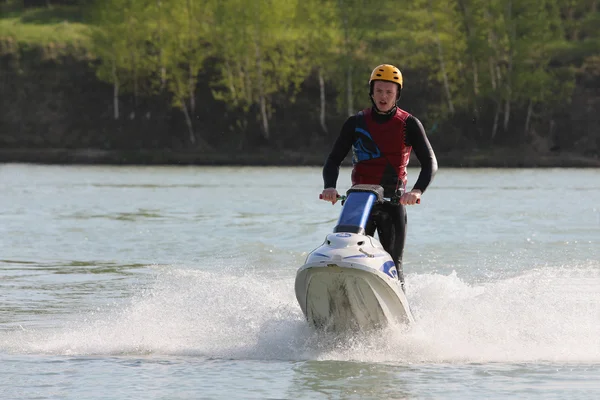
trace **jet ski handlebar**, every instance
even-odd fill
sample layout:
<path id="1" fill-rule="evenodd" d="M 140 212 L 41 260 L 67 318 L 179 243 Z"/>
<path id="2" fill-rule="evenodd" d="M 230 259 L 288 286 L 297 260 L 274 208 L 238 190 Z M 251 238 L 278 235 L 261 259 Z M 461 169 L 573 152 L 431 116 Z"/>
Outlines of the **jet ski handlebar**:
<path id="1" fill-rule="evenodd" d="M 337 200 L 342 201 L 342 205 L 347 199 L 350 194 L 354 192 L 365 192 L 375 194 L 376 198 L 375 202 L 380 203 L 389 202 L 398 204 L 400 198 L 404 192 L 404 190 L 397 194 L 391 198 L 385 198 L 383 193 L 383 188 L 378 185 L 363 185 L 359 184 L 352 187 L 347 191 L 347 195 L 337 195 Z M 320 194 L 318 199 L 323 199 L 322 193 Z M 417 200 L 417 204 L 420 204 L 420 200 L 421 199 Z"/>
<path id="2" fill-rule="evenodd" d="M 337 195 L 337 200 L 340 201 L 344 202 L 347 198 L 347 196 L 345 195 Z M 322 201 L 323 197 L 322 194 L 319 194 L 319 199 L 321 199 Z M 417 202 L 417 204 L 420 204 L 420 199 L 418 199 Z M 387 201 L 392 201 L 390 200 L 384 200 Z"/>

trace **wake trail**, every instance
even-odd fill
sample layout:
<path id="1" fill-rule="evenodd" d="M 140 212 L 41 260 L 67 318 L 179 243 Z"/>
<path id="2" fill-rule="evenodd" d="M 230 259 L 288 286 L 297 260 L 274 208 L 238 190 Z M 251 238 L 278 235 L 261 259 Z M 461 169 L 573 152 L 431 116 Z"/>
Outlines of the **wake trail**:
<path id="1" fill-rule="evenodd" d="M 455 274 L 408 274 L 407 279 L 407 296 L 417 322 L 411 327 L 392 327 L 370 335 L 338 336 L 317 333 L 309 328 L 295 299 L 293 273 L 274 277 L 263 274 L 228 274 L 173 267 L 157 267 L 155 278 L 144 288 L 140 288 L 126 305 L 90 314 L 76 316 L 75 320 L 54 329 L 0 332 L 0 350 L 14 353 L 68 355 L 141 355 L 188 356 L 224 359 L 294 360 L 348 360 L 393 363 L 514 362 L 596 362 L 600 361 L 600 272 L 599 264 L 537 269 L 510 278 L 472 284 L 465 282 Z"/>

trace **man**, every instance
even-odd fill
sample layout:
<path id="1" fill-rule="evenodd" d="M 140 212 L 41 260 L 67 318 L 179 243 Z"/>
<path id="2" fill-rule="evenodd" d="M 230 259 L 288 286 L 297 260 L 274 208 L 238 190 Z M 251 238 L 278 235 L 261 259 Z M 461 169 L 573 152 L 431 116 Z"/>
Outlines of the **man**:
<path id="1" fill-rule="evenodd" d="M 363 184 L 371 184 L 382 185 L 385 197 L 391 201 L 375 206 L 367 223 L 366 234 L 373 236 L 376 228 L 380 240 L 386 251 L 392 256 L 398 271 L 398 277 L 404 290 L 404 278 L 402 262 L 406 231 L 407 219 L 405 206 L 417 204 L 437 171 L 437 160 L 421 123 L 418 119 L 397 106 L 403 86 L 402 73 L 394 65 L 384 64 L 373 69 L 369 82 L 372 106 L 347 119 L 327 159 L 323 169 L 324 188 L 321 198 L 335 204 L 339 195 L 336 189 L 336 185 L 339 174 L 339 167 L 351 148 L 353 153 L 352 185 Z M 407 166 L 413 149 L 421 165 L 421 171 L 415 184 L 409 192 L 404 191 L 407 181 Z"/>

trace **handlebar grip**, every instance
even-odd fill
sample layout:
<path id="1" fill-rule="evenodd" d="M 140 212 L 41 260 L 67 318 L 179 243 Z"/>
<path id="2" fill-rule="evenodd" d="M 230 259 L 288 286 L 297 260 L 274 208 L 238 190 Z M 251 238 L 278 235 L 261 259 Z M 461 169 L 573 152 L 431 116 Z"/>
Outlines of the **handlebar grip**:
<path id="1" fill-rule="evenodd" d="M 342 196 L 338 194 L 337 198 L 340 199 L 344 197 L 345 196 Z M 322 201 L 323 198 L 322 194 L 319 194 L 319 199 L 321 199 Z M 420 204 L 421 203 L 420 199 L 418 199 L 417 202 L 417 204 Z"/>

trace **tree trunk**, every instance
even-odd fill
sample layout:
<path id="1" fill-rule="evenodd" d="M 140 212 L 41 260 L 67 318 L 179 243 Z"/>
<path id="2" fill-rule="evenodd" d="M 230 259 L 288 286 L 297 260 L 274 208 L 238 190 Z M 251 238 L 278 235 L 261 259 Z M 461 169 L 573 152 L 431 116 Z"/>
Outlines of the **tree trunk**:
<path id="1" fill-rule="evenodd" d="M 134 115 L 137 110 L 139 94 L 138 83 L 138 77 L 137 62 L 136 57 L 134 52 L 131 53 L 133 76 L 133 85 L 134 107 L 134 112 L 133 110 Z"/>
<path id="2" fill-rule="evenodd" d="M 157 0 L 158 14 L 159 14 L 158 21 L 158 32 L 159 54 L 160 80 L 161 84 L 160 85 L 160 92 L 162 92 L 166 85 L 166 67 L 164 61 L 163 37 L 162 16 L 162 0 Z"/>
<path id="3" fill-rule="evenodd" d="M 260 105 L 261 117 L 263 125 L 262 127 L 266 139 L 269 139 L 270 135 L 269 134 L 269 121 L 268 117 L 266 99 L 264 95 L 261 95 L 260 100 Z"/>
<path id="4" fill-rule="evenodd" d="M 499 102 L 497 105 L 495 114 L 494 119 L 492 130 L 491 138 L 494 139 L 497 133 L 498 128 L 498 124 L 501 107 L 501 103 Z"/>
<path id="5" fill-rule="evenodd" d="M 347 113 L 349 117 L 354 114 L 353 98 L 352 77 L 352 73 L 350 43 L 350 29 L 348 19 L 348 9 L 342 0 L 338 0 L 338 4 L 342 13 L 342 22 L 344 34 L 344 47 L 346 62 L 346 99 Z"/>
<path id="6" fill-rule="evenodd" d="M 494 91 L 497 90 L 496 73 L 495 74 L 494 61 L 491 55 L 488 59 L 489 66 L 490 70 L 490 76 L 492 88 Z"/>
<path id="7" fill-rule="evenodd" d="M 473 112 L 478 121 L 479 119 L 479 104 L 478 100 L 479 94 L 479 85 L 478 72 L 478 68 L 477 64 L 475 60 L 472 61 L 473 75 L 474 98 L 473 105 Z"/>
<path id="8" fill-rule="evenodd" d="M 182 105 L 182 109 L 184 113 L 186 124 L 188 131 L 189 139 L 191 144 L 203 149 L 211 151 L 215 149 L 207 143 L 202 137 L 196 138 L 194 131 L 193 122 L 190 116 L 190 114 L 186 104 L 185 99 L 179 98 Z"/>
<path id="9" fill-rule="evenodd" d="M 252 82 L 250 75 L 251 75 L 248 70 L 244 70 L 244 66 L 250 65 L 251 60 L 248 54 L 246 53 L 245 58 L 243 63 L 238 63 L 238 71 L 240 76 L 243 77 L 244 81 L 243 93 L 246 104 L 251 104 L 253 95 Z"/>
<path id="10" fill-rule="evenodd" d="M 494 139 L 498 131 L 498 123 L 503 101 L 501 93 L 501 88 L 503 80 L 504 80 L 498 64 L 498 58 L 495 58 L 492 54 L 488 59 L 490 71 L 490 75 L 493 91 L 494 89 L 494 100 L 496 104 L 496 108 L 491 136 L 492 140 Z M 486 7 L 485 12 L 486 19 L 489 23 L 490 29 L 488 32 L 488 43 L 494 54 L 499 56 L 501 53 L 498 44 L 498 39 L 495 31 L 491 28 L 494 18 Z"/>
<path id="11" fill-rule="evenodd" d="M 510 93 L 508 97 L 505 101 L 504 115 L 503 128 L 506 133 L 508 130 L 510 115 L 511 110 L 511 106 Z M 509 94 L 510 92 L 510 86 L 509 88 Z"/>
<path id="12" fill-rule="evenodd" d="M 530 99 L 528 106 L 526 116 L 525 126 L 524 131 L 525 135 L 528 135 L 530 130 L 531 116 L 532 118 L 533 108 L 533 103 Z"/>
<path id="13" fill-rule="evenodd" d="M 258 83 L 259 98 L 261 119 L 262 119 L 262 126 L 263 134 L 265 139 L 270 139 L 269 128 L 266 101 L 264 90 L 264 80 L 262 68 L 262 58 L 259 45 L 258 40 L 255 43 L 255 50 L 257 67 Z"/>
<path id="14" fill-rule="evenodd" d="M 429 0 L 429 11 L 432 19 L 433 25 L 438 51 L 440 66 L 443 77 L 444 86 L 447 98 L 448 105 L 450 113 L 454 114 L 455 109 L 454 108 L 449 86 L 448 77 L 446 72 L 445 63 L 441 41 L 439 35 L 437 26 L 437 22 L 435 18 L 433 7 L 432 0 Z"/>
<path id="15" fill-rule="evenodd" d="M 473 79 L 473 91 L 475 98 L 478 98 L 479 94 L 479 83 L 478 66 L 476 60 L 472 59 Z"/>
<path id="16" fill-rule="evenodd" d="M 119 82 L 117 74 L 116 64 L 116 60 L 113 59 L 112 69 L 113 81 L 113 107 L 114 119 L 117 120 L 119 119 Z"/>
<path id="17" fill-rule="evenodd" d="M 326 124 L 326 104 L 325 87 L 325 83 L 323 75 L 322 68 L 319 68 L 318 73 L 320 93 L 320 119 L 319 117 L 321 127 L 323 132 L 327 133 L 328 131 Z"/>
<path id="18" fill-rule="evenodd" d="M 194 133 L 193 124 L 189 114 L 187 105 L 185 99 L 181 98 L 183 99 L 180 99 L 186 122 L 187 128 L 188 126 L 188 131 L 189 137 L 191 144 L 196 144 L 196 138 Z"/>
<path id="19" fill-rule="evenodd" d="M 226 63 L 226 68 L 225 70 L 227 78 L 229 89 L 232 94 L 234 100 L 233 103 L 237 106 L 239 99 L 239 97 L 234 84 L 234 76 L 232 72 L 232 68 L 230 63 L 228 59 L 224 62 Z"/>
<path id="20" fill-rule="evenodd" d="M 505 102 L 504 122 L 503 125 L 504 131 L 507 132 L 509 124 L 511 107 L 512 93 L 512 82 L 511 82 L 513 63 L 513 56 L 516 37 L 516 29 L 512 17 L 512 0 L 509 0 L 507 4 L 507 8 L 505 20 L 506 21 L 509 39 L 508 62 L 507 70 L 505 76 L 507 91 Z"/>
<path id="21" fill-rule="evenodd" d="M 195 97 L 195 86 L 194 84 L 195 80 L 193 74 L 193 68 L 190 62 L 188 71 L 189 75 L 188 86 L 190 102 L 190 110 L 191 114 L 195 113 L 196 104 Z"/>
<path id="22" fill-rule="evenodd" d="M 476 118 L 479 119 L 479 109 L 478 105 L 479 89 L 479 83 L 478 66 L 476 58 L 473 54 L 474 50 L 471 45 L 471 41 L 474 36 L 474 31 L 471 25 L 471 20 L 468 8 L 464 0 L 458 0 L 458 4 L 463 16 L 463 20 L 466 34 L 469 45 L 468 45 L 467 49 L 471 63 L 472 72 L 473 92 L 473 112 Z"/>
<path id="23" fill-rule="evenodd" d="M 193 66 L 191 60 L 188 60 L 188 90 L 190 102 L 190 113 L 193 114 L 195 113 L 196 104 L 195 99 L 195 79 Z M 193 28 L 193 15 L 192 4 L 191 0 L 187 0 L 188 24 L 189 34 L 188 51 L 190 55 L 193 54 L 193 50 L 192 39 L 196 36 L 195 32 Z"/>
<path id="24" fill-rule="evenodd" d="M 160 90 L 161 92 L 164 91 L 166 85 L 167 77 L 167 73 L 166 66 L 161 61 L 162 65 L 160 68 L 160 72 L 161 80 Z M 160 53 L 162 54 L 160 56 L 162 60 L 163 58 L 163 53 L 161 49 Z"/>

